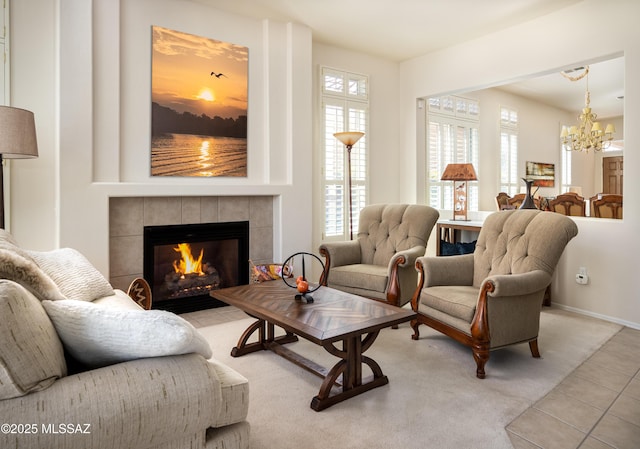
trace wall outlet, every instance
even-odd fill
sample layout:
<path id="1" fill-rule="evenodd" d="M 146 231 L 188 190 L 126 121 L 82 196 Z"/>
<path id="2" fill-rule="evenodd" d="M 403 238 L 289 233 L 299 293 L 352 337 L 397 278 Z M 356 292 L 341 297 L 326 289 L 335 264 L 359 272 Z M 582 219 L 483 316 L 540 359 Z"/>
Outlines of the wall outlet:
<path id="1" fill-rule="evenodd" d="M 580 284 L 581 285 L 587 285 L 589 280 L 586 267 L 580 267 L 579 270 L 578 274 L 576 274 L 576 283 Z"/>

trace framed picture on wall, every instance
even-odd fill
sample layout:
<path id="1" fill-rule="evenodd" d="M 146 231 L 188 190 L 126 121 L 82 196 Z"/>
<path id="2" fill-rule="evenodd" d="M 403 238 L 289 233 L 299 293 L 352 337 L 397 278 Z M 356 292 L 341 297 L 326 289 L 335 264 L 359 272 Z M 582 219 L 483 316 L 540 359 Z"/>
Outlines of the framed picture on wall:
<path id="1" fill-rule="evenodd" d="M 553 187 L 555 179 L 555 171 L 554 164 L 550 163 L 543 163 L 526 161 L 526 178 L 534 181 L 533 186 L 544 187 Z"/>
<path id="2" fill-rule="evenodd" d="M 151 176 L 206 177 L 247 177 L 248 47 L 246 47 L 159 27 L 152 26 L 151 107 Z"/>

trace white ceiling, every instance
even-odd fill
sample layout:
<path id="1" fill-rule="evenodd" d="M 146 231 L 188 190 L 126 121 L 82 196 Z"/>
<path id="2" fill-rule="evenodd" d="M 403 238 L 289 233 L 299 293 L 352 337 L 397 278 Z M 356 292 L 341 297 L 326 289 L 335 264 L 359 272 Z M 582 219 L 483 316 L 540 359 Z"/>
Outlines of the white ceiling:
<path id="1" fill-rule="evenodd" d="M 224 11 L 258 19 L 267 19 L 286 22 L 291 21 L 308 26 L 312 31 L 313 41 L 356 51 L 398 62 L 452 46 L 493 32 L 511 27 L 567 7 L 583 0 L 350 0 L 190 0 L 211 6 Z M 584 105 L 585 80 L 578 82 L 568 81 L 559 74 L 552 74 L 523 82 L 515 83 L 505 88 L 520 95 L 532 97 L 551 105 L 572 111 L 579 111 Z M 606 64 L 592 64 L 589 76 L 592 109 L 602 118 L 623 115 L 623 101 L 615 98 L 624 94 L 623 57 Z"/>

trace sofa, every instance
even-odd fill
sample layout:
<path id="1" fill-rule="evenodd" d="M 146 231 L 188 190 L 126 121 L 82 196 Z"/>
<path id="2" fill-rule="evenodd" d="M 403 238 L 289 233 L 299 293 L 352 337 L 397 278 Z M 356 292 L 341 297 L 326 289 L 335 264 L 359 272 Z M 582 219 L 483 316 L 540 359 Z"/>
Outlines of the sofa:
<path id="1" fill-rule="evenodd" d="M 249 425 L 247 421 L 249 390 L 247 379 L 213 357 L 210 346 L 192 325 L 177 315 L 161 310 L 144 310 L 123 291 L 113 289 L 107 280 L 77 251 L 67 248 L 43 252 L 22 249 L 8 232 L 0 229 L 0 429 L 0 448 L 103 448 L 120 449 L 249 448 Z"/>

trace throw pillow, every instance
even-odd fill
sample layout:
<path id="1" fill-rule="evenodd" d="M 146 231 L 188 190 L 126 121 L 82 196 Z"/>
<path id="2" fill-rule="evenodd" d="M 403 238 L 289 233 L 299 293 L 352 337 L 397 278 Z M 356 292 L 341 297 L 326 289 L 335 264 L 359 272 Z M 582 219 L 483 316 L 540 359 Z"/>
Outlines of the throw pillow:
<path id="1" fill-rule="evenodd" d="M 53 300 L 64 299 L 64 297 L 57 286 L 38 266 L 30 257 L 17 247 L 15 247 L 8 241 L 5 240 L 0 243 L 0 278 L 14 281 L 22 285 L 42 300 L 47 299 Z"/>
<path id="2" fill-rule="evenodd" d="M 115 294 L 113 288 L 103 275 L 77 250 L 70 248 L 63 248 L 45 252 L 31 251 L 27 252 L 42 270 L 53 280 L 65 298 L 86 301 L 92 301 L 98 298 Z"/>
<path id="3" fill-rule="evenodd" d="M 198 353 L 208 359 L 213 355 L 208 343 L 192 325 L 180 317 L 170 312 L 158 310 L 144 310 L 118 309 L 89 302 L 73 300 L 61 300 L 59 301 L 43 301 L 43 305 L 55 327 L 65 347 L 74 358 L 90 367 L 98 367 L 135 359 L 193 353 Z"/>
<path id="4" fill-rule="evenodd" d="M 0 283 L 0 316 L 3 320 L 0 329 L 0 400 L 22 396 L 28 393 L 45 389 L 57 379 L 65 376 L 67 371 L 62 344 L 59 339 L 53 326 L 42 306 L 39 299 L 21 285 L 12 281 L 2 279 Z"/>

